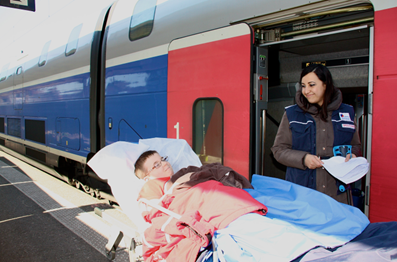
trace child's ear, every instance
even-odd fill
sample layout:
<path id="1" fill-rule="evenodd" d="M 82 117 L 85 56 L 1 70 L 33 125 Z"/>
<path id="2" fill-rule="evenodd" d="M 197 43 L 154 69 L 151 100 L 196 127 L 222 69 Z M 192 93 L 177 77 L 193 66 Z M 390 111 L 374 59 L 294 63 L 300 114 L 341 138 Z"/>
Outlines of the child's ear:
<path id="1" fill-rule="evenodd" d="M 143 179 L 144 179 L 146 175 L 142 170 L 138 169 L 136 169 L 135 172 L 135 174 L 138 178 Z"/>

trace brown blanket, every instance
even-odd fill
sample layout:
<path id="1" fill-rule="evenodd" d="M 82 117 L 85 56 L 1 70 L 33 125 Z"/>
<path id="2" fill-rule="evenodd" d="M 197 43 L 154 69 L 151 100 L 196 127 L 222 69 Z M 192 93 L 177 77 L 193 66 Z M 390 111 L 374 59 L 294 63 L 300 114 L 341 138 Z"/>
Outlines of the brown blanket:
<path id="1" fill-rule="evenodd" d="M 170 180 L 171 184 L 177 183 L 178 184 L 175 188 L 175 190 L 180 190 L 192 187 L 200 183 L 211 180 L 220 181 L 223 185 L 243 189 L 247 188 L 249 189 L 253 189 L 251 183 L 243 176 L 239 174 L 232 169 L 221 164 L 217 163 L 205 165 L 201 167 L 190 166 L 186 168 L 180 170 L 172 176 Z"/>

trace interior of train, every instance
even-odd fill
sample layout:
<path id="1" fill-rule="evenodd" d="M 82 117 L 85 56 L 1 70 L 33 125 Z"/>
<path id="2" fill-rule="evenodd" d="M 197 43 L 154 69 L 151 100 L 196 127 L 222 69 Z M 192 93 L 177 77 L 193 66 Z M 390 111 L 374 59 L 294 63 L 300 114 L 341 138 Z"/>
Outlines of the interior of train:
<path id="1" fill-rule="evenodd" d="M 343 97 L 343 102 L 354 106 L 356 118 L 362 144 L 363 157 L 367 157 L 367 118 L 368 84 L 370 29 L 365 26 L 359 29 L 337 32 L 323 36 L 319 36 L 281 43 L 264 44 L 260 48 L 268 48 L 269 83 L 268 94 L 268 109 L 266 113 L 266 130 L 264 164 L 264 175 L 269 176 L 276 177 L 284 179 L 285 173 L 285 167 L 277 162 L 272 155 L 270 148 L 272 147 L 277 131 L 279 123 L 284 112 L 284 107 L 295 104 L 295 99 L 296 85 L 299 80 L 300 72 L 307 63 L 324 63 L 329 69 L 333 77 L 336 86 L 342 91 Z M 364 191 L 365 182 L 358 181 L 355 186 Z"/>
<path id="2" fill-rule="evenodd" d="M 370 143 L 368 131 L 368 95 L 372 92 L 369 87 L 369 73 L 371 69 L 371 49 L 372 31 L 369 23 L 352 26 L 345 26 L 338 28 L 325 30 L 321 32 L 308 33 L 292 38 L 279 41 L 261 41 L 258 48 L 268 54 L 268 100 L 265 124 L 264 155 L 263 174 L 267 176 L 276 177 L 284 179 L 286 167 L 278 163 L 272 155 L 271 150 L 285 107 L 295 104 L 295 94 L 301 70 L 309 63 L 322 63 L 328 67 L 333 77 L 336 87 L 342 91 L 344 103 L 354 106 L 357 124 L 362 144 L 362 153 L 368 160 L 368 147 Z M 365 191 L 366 177 L 354 183 L 353 187 L 359 190 L 360 197 Z M 361 16 L 371 17 L 371 11 L 364 11 Z M 298 26 L 303 23 L 298 21 L 292 26 Z"/>

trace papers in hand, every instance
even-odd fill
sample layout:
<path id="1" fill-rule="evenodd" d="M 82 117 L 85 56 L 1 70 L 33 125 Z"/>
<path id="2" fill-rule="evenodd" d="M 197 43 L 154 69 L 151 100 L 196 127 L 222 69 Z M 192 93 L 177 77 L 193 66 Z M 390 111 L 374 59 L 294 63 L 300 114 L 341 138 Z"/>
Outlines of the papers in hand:
<path id="1" fill-rule="evenodd" d="M 365 158 L 361 157 L 351 158 L 349 161 L 345 162 L 345 157 L 340 156 L 336 156 L 326 160 L 322 160 L 324 164 L 323 165 L 326 170 L 333 176 L 339 180 L 346 184 L 352 183 L 358 180 L 364 176 L 368 172 L 369 168 L 369 164 Z"/>

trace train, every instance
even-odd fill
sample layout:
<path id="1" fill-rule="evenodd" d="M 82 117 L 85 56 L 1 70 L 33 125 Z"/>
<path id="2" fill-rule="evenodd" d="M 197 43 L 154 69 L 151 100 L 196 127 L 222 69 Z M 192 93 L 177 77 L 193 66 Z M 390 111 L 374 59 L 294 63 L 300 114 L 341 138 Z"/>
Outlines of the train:
<path id="1" fill-rule="evenodd" d="M 116 0 L 85 6 L 78 3 L 30 31 L 21 40 L 21 49 L 30 50 L 19 58 L 4 62 L 0 74 L 0 148 L 98 197 L 103 192 L 111 193 L 106 181 L 100 179 L 85 163 L 102 148 L 117 141 L 137 142 L 141 139 L 156 137 L 185 139 L 199 156 L 203 164 L 218 162 L 230 167 L 249 179 L 255 174 L 284 178 L 286 168 L 274 160 L 270 150 L 285 107 L 293 103 L 301 69 L 311 63 L 322 63 L 330 69 L 337 87 L 342 91 L 344 102 L 354 106 L 364 156 L 370 162 L 370 170 L 364 178 L 354 184 L 359 193 L 358 198 L 363 204 L 362 209 L 372 222 L 397 220 L 397 173 L 394 169 L 394 154 L 397 150 L 397 126 L 391 117 L 397 110 L 395 99 L 397 80 L 397 53 L 396 44 L 397 2 L 380 0 L 227 0 Z"/>

